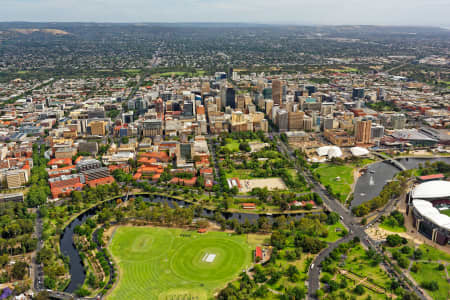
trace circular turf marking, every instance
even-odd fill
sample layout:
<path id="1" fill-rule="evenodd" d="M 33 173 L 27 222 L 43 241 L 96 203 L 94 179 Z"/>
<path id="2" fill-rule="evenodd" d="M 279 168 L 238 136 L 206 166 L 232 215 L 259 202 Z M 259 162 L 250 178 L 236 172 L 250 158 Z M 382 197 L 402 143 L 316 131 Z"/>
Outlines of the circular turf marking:
<path id="1" fill-rule="evenodd" d="M 189 280 L 201 282 L 208 281 L 222 280 L 240 271 L 240 270 L 245 263 L 246 251 L 241 245 L 231 240 L 212 238 L 205 238 L 190 242 L 185 244 L 176 251 L 172 257 L 171 262 L 171 268 L 176 275 Z M 217 254 L 213 262 L 207 262 L 203 259 L 207 253 L 212 254 Z"/>

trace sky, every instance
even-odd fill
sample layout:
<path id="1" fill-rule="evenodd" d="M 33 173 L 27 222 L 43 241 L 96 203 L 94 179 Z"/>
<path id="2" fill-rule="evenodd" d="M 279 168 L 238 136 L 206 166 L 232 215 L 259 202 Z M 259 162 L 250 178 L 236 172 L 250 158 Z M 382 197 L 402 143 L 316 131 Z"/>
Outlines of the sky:
<path id="1" fill-rule="evenodd" d="M 450 0 L 290 0 L 0 0 L 0 21 L 59 22 L 128 22 L 132 23 L 147 22 L 228 22 L 278 24 L 321 25 L 409 25 L 450 27 Z"/>

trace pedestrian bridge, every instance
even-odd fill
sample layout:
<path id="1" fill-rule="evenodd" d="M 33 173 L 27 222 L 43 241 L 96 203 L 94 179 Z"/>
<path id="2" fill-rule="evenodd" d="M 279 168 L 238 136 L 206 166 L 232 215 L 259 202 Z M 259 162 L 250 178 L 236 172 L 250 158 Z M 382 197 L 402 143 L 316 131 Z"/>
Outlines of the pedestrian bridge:
<path id="1" fill-rule="evenodd" d="M 397 160 L 394 159 L 382 153 L 378 152 L 372 152 L 372 154 L 381 158 L 387 161 L 402 171 L 408 170 L 407 169 L 407 168 Z"/>

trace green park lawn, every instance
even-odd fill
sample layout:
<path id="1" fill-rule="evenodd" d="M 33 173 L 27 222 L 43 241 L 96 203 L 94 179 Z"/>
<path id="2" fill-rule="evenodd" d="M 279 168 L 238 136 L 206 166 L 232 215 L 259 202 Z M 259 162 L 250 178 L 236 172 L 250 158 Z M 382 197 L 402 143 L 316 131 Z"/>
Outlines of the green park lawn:
<path id="1" fill-rule="evenodd" d="M 182 71 L 175 71 L 171 72 L 157 73 L 153 74 L 153 76 L 170 77 L 175 76 L 201 76 L 205 74 L 207 72 L 203 70 L 197 70 L 197 71 L 193 73 Z"/>
<path id="2" fill-rule="evenodd" d="M 370 259 L 366 256 L 364 248 L 360 245 L 358 245 L 354 248 L 350 249 L 346 256 L 344 261 L 333 261 L 332 267 L 352 272 L 362 279 L 366 277 L 366 281 L 376 285 L 386 290 L 389 290 L 391 280 L 386 272 L 378 265 L 372 265 L 373 259 Z M 361 282 L 355 282 L 354 277 L 338 273 L 333 274 L 323 271 L 321 274 L 321 280 L 327 276 L 335 281 L 339 283 L 346 279 L 348 286 L 345 288 L 340 288 L 332 294 L 335 296 L 339 294 L 344 293 L 353 299 L 367 299 L 369 296 L 373 299 L 388 299 L 383 295 L 371 290 L 363 284 L 364 288 L 364 292 L 363 295 L 359 295 L 352 291 Z M 326 296 L 333 297 L 331 293 L 326 293 Z M 326 298 L 330 300 L 334 298 Z"/>
<path id="3" fill-rule="evenodd" d="M 370 159 L 363 159 L 355 163 L 351 163 L 342 165 L 337 165 L 329 163 L 320 164 L 320 166 L 313 170 L 313 173 L 320 176 L 320 181 L 325 187 L 329 185 L 332 193 L 338 196 L 337 198 L 342 202 L 344 202 L 351 191 L 351 187 L 354 181 L 353 171 L 357 168 L 359 168 L 374 162 L 374 160 Z M 340 181 L 335 179 L 340 176 Z"/>
<path id="4" fill-rule="evenodd" d="M 385 230 L 392 232 L 400 233 L 401 232 L 406 232 L 406 228 L 403 226 L 390 226 L 392 225 L 385 223 L 387 222 L 384 222 L 380 224 L 379 227 Z"/>
<path id="5" fill-rule="evenodd" d="M 444 270 L 440 271 L 438 269 L 439 263 L 418 262 L 419 267 L 419 271 L 417 273 L 409 272 L 416 282 L 420 285 L 424 282 L 429 281 L 434 281 L 438 283 L 439 289 L 435 291 L 425 290 L 433 299 L 438 300 L 445 300 L 450 298 L 450 285 L 447 281 L 445 272 Z"/>
<path id="6" fill-rule="evenodd" d="M 329 243 L 332 243 L 342 238 L 342 232 L 346 229 L 340 221 L 334 225 L 331 225 L 327 226 L 328 232 L 328 236 L 325 238 L 319 238 L 322 240 Z"/>
<path id="7" fill-rule="evenodd" d="M 372 279 L 368 281 L 370 281 L 375 284 L 386 289 L 389 287 L 391 280 L 385 271 L 378 265 L 373 266 L 370 260 L 367 259 L 364 248 L 360 245 L 359 245 L 352 249 L 351 249 L 347 258 L 345 261 L 345 266 L 341 267 L 345 270 L 350 271 L 356 274 L 361 277 L 366 277 Z"/>
<path id="8" fill-rule="evenodd" d="M 418 247 L 423 251 L 423 255 L 421 259 L 421 260 L 438 261 L 444 261 L 450 263 L 450 255 L 437 249 L 425 244 L 422 244 Z"/>
<path id="9" fill-rule="evenodd" d="M 247 244 L 245 235 L 232 235 L 222 232 L 209 232 L 205 234 L 179 229 L 175 229 L 144 227 L 118 227 L 108 247 L 119 269 L 119 282 L 107 299 L 191 299 L 185 297 L 192 297 L 199 300 L 212 298 L 215 291 L 225 286 L 227 282 L 237 277 L 240 272 L 252 264 L 252 251 L 254 247 Z M 215 259 L 211 262 L 206 261 L 207 254 L 216 254 Z"/>
<path id="10" fill-rule="evenodd" d="M 344 202 L 348 195 L 351 191 L 351 186 L 354 180 L 353 173 L 354 167 L 347 165 L 341 165 L 322 164 L 318 168 L 314 170 L 314 173 L 320 176 L 320 181 L 325 187 L 330 185 L 331 191 L 334 195 L 337 195 L 340 201 Z M 340 181 L 335 179 L 340 176 Z"/>
<path id="11" fill-rule="evenodd" d="M 253 179 L 256 177 L 251 176 L 250 173 L 254 170 L 246 169 L 234 169 L 234 170 L 226 172 L 226 177 L 229 178 L 237 178 L 241 180 L 249 179 Z"/>
<path id="12" fill-rule="evenodd" d="M 139 69 L 123 69 L 122 71 L 126 73 L 133 74 L 137 74 L 141 72 L 141 70 Z"/>
<path id="13" fill-rule="evenodd" d="M 239 147 L 240 143 L 239 141 L 231 138 L 227 138 L 225 139 L 226 143 L 223 147 L 228 149 L 231 152 L 240 152 L 240 151 Z M 244 140 L 249 143 L 254 142 L 260 141 L 257 139 L 253 139 L 249 140 Z"/>
<path id="14" fill-rule="evenodd" d="M 239 152 L 239 142 L 236 140 L 230 139 L 232 138 L 227 138 L 226 141 L 226 143 L 224 147 L 228 149 L 231 152 Z"/>

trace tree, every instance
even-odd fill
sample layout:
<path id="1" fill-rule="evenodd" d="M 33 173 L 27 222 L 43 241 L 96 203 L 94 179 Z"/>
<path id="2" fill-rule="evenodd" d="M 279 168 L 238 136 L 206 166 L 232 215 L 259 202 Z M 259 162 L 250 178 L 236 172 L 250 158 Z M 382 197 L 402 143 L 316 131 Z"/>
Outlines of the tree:
<path id="1" fill-rule="evenodd" d="M 386 239 L 387 244 L 391 247 L 395 247 L 401 244 L 402 244 L 403 238 L 397 234 L 393 234 L 395 235 L 388 235 Z"/>
<path id="2" fill-rule="evenodd" d="M 239 150 L 245 152 L 250 152 L 251 150 L 251 148 L 248 142 L 243 142 L 239 144 Z"/>
<path id="3" fill-rule="evenodd" d="M 437 282 L 432 280 L 430 281 L 426 281 L 421 284 L 422 287 L 426 289 L 431 291 L 435 291 L 439 289 L 439 286 Z"/>
<path id="4" fill-rule="evenodd" d="M 282 233 L 278 231 L 274 231 L 271 236 L 271 245 L 279 249 L 283 249 L 285 247 L 286 243 L 286 237 Z"/>
<path id="5" fill-rule="evenodd" d="M 422 258 L 423 256 L 423 251 L 419 248 L 418 248 L 414 250 L 414 259 L 418 260 Z"/>
<path id="6" fill-rule="evenodd" d="M 363 295 L 365 292 L 363 285 L 359 284 L 358 284 L 353 291 L 358 295 Z"/>
<path id="7" fill-rule="evenodd" d="M 128 144 L 129 142 L 129 138 L 127 136 L 123 136 L 121 139 L 121 143 L 124 144 Z"/>
<path id="8" fill-rule="evenodd" d="M 33 299 L 38 300 L 46 300 L 50 299 L 50 294 L 46 291 L 42 291 L 38 293 Z"/>
<path id="9" fill-rule="evenodd" d="M 19 261 L 15 263 L 12 269 L 12 275 L 14 279 L 20 280 L 24 279 L 24 278 L 27 273 L 28 264 L 22 261 Z"/>
<path id="10" fill-rule="evenodd" d="M 290 264 L 286 271 L 286 274 L 291 282 L 296 282 L 298 280 L 298 276 L 299 272 L 296 266 Z"/>
<path id="11" fill-rule="evenodd" d="M 335 212 L 330 212 L 327 217 L 327 224 L 332 225 L 333 225 L 339 222 L 339 214 Z"/>

